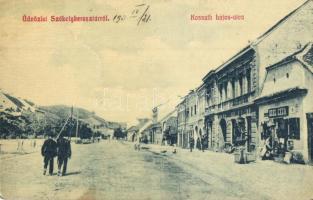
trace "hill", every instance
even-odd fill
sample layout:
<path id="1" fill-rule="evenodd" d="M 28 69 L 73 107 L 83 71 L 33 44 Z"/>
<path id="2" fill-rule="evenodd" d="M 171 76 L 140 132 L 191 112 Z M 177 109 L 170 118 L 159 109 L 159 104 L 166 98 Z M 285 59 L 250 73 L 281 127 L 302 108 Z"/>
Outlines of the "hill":
<path id="1" fill-rule="evenodd" d="M 110 130 L 123 127 L 125 125 L 115 122 L 110 122 L 98 116 L 94 112 L 81 108 L 62 105 L 42 106 L 38 106 L 31 101 L 16 97 L 10 94 L 0 91 L 0 138 L 8 138 L 38 136 L 48 134 L 57 135 L 71 114 L 72 110 L 73 110 L 72 120 L 69 120 L 67 125 L 64 131 L 68 134 L 74 134 L 78 115 L 79 123 L 79 129 L 96 133 L 100 134 L 104 134 Z"/>
<path id="2" fill-rule="evenodd" d="M 69 106 L 63 105 L 54 105 L 50 106 L 39 106 L 40 110 L 45 111 L 43 112 L 54 114 L 62 118 L 67 118 L 71 113 L 72 108 L 73 110 L 73 117 L 77 118 L 77 113 L 79 119 L 86 119 L 91 118 L 95 116 L 95 113 L 82 108 L 74 107 L 73 108 Z M 96 117 L 99 118 L 101 117 Z"/>

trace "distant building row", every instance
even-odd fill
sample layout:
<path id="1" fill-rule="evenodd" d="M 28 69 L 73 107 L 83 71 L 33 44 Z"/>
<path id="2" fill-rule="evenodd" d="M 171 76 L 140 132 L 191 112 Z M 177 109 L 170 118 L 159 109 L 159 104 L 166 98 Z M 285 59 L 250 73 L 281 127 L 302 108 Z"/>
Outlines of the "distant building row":
<path id="1" fill-rule="evenodd" d="M 227 151 L 234 146 L 245 146 L 247 151 L 251 152 L 262 146 L 266 138 L 273 137 L 273 148 L 278 146 L 285 151 L 298 151 L 305 161 L 313 161 L 313 48 L 312 44 L 313 38 L 313 1 L 309 0 L 277 23 L 269 30 L 216 69 L 211 71 L 202 79 L 203 83 L 184 97 L 176 107 L 176 111 L 172 113 L 172 117 L 176 117 L 176 125 L 171 123 L 172 130 L 171 135 L 176 135 L 177 146 L 188 149 L 190 137 L 194 137 L 194 141 L 200 140 L 205 148 L 217 151 Z M 155 123 L 151 121 L 149 126 L 145 128 L 148 142 L 161 143 L 169 128 L 163 126 L 168 123 L 169 117 Z M 278 143 L 274 145 L 274 139 Z"/>

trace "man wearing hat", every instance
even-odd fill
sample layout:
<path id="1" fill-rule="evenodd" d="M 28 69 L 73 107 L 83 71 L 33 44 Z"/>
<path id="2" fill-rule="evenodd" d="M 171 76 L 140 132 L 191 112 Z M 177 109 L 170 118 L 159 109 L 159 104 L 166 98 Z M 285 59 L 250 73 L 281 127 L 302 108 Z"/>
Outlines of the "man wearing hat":
<path id="1" fill-rule="evenodd" d="M 69 140 L 65 138 L 61 135 L 58 139 L 57 141 L 57 145 L 58 167 L 58 176 L 63 176 L 66 174 L 68 158 L 72 157 L 71 156 L 71 147 L 70 142 Z M 63 165 L 62 173 L 61 174 L 61 169 Z"/>
<path id="2" fill-rule="evenodd" d="M 44 170 L 43 175 L 47 174 L 46 173 L 48 164 L 49 164 L 49 175 L 52 175 L 53 173 L 54 162 L 54 158 L 56 155 L 57 145 L 55 141 L 52 138 L 51 134 L 49 134 L 48 137 L 49 138 L 45 140 L 43 146 L 42 144 L 41 153 L 44 158 Z"/>

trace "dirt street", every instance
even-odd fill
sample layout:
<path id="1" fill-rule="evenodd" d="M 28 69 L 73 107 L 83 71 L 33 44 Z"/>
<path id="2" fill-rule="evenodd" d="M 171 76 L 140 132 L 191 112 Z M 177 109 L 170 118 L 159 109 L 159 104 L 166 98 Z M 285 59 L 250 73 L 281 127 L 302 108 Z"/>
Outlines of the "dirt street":
<path id="1" fill-rule="evenodd" d="M 13 200 L 22 199 L 33 200 L 40 199 L 69 199 L 82 200 L 105 199 L 199 199 L 272 199 L 265 191 L 255 191 L 248 185 L 240 184 L 226 176 L 218 175 L 213 172 L 214 168 L 205 171 L 201 170 L 188 162 L 182 162 L 172 156 L 165 154 L 142 150 L 140 151 L 135 151 L 132 143 L 113 141 L 101 141 L 100 143 L 88 144 L 72 144 L 73 154 L 68 166 L 68 175 L 61 177 L 56 176 L 56 167 L 54 176 L 42 176 L 42 158 L 38 149 L 36 152 L 12 157 L 1 157 L 1 173 L 0 171 L 1 183 L 0 192 L 4 198 Z M 218 166 L 222 168 L 227 166 Z"/>

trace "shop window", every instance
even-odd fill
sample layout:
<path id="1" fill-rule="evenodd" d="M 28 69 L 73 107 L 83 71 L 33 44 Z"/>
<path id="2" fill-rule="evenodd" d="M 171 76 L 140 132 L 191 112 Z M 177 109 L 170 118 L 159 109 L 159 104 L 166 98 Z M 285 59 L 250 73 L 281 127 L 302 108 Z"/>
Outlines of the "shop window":
<path id="1" fill-rule="evenodd" d="M 277 133 L 277 137 L 280 138 L 286 138 L 288 135 L 288 119 L 279 118 L 274 120 L 277 124 L 277 130 L 276 128 Z"/>
<path id="2" fill-rule="evenodd" d="M 271 132 L 270 127 L 269 127 L 267 122 L 263 122 L 265 123 L 261 123 L 261 129 L 262 127 L 261 134 L 261 139 L 264 140 L 268 138 L 271 134 Z"/>
<path id="3" fill-rule="evenodd" d="M 289 138 L 292 139 L 300 139 L 300 119 L 298 118 L 290 118 L 289 121 Z"/>

